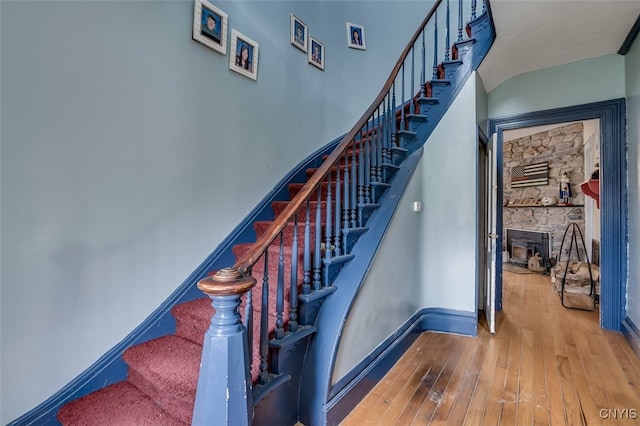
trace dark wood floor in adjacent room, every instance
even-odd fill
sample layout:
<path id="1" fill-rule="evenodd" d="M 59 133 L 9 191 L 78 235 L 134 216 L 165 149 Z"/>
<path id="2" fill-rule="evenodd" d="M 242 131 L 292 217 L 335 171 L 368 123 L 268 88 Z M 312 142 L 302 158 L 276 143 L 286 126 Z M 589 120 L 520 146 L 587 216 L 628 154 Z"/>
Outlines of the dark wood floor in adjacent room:
<path id="1" fill-rule="evenodd" d="M 390 371 L 342 423 L 343 426 L 378 425 L 544 425 L 591 425 L 640 424 L 640 360 L 632 350 L 622 334 L 603 330 L 599 326 L 599 313 L 562 308 L 558 295 L 552 288 L 549 276 L 533 274 L 515 274 L 504 271 L 503 311 L 498 313 L 497 334 L 491 336 L 484 321 L 480 321 L 478 338 L 431 332 L 423 333 Z"/>

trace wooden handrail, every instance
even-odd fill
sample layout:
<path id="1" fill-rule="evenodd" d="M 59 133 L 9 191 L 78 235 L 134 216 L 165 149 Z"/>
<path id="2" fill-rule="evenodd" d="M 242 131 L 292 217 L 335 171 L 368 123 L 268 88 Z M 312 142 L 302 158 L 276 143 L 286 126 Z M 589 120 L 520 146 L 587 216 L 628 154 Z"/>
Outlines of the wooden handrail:
<path id="1" fill-rule="evenodd" d="M 334 164 L 348 148 L 351 143 L 384 99 L 391 88 L 405 60 L 427 24 L 443 0 L 437 0 L 402 52 L 391 72 L 385 84 L 373 102 L 335 149 L 316 171 L 271 225 L 243 256 L 238 259 L 233 268 L 243 273 L 248 274 L 253 266 L 271 244 L 286 225 L 293 215 L 296 214 L 312 193 L 330 171 Z"/>

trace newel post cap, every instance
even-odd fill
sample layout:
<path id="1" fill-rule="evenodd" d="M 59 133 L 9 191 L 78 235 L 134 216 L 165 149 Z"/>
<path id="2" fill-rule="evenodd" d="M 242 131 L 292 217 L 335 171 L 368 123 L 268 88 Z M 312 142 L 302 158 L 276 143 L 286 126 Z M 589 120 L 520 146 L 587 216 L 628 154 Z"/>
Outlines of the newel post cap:
<path id="1" fill-rule="evenodd" d="M 206 294 L 212 296 L 222 296 L 241 295 L 247 292 L 256 284 L 256 279 L 252 276 L 243 274 L 235 268 L 223 268 L 215 273 L 213 276 L 206 277 L 198 282 L 197 287 Z"/>

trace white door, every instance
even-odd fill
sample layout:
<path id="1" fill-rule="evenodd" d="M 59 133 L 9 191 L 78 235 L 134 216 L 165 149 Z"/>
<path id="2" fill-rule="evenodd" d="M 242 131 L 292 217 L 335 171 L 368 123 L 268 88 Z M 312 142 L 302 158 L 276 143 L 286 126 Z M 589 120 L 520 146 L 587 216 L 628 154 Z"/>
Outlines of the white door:
<path id="1" fill-rule="evenodd" d="M 497 135 L 493 134 L 487 145 L 486 167 L 487 179 L 487 228 L 488 234 L 486 264 L 486 289 L 485 294 L 486 298 L 485 309 L 486 318 L 490 333 L 495 334 L 496 330 L 496 309 L 495 305 L 496 295 L 496 267 L 497 249 L 496 245 L 498 236 L 496 231 L 497 195 L 497 157 L 495 148 L 497 144 Z"/>

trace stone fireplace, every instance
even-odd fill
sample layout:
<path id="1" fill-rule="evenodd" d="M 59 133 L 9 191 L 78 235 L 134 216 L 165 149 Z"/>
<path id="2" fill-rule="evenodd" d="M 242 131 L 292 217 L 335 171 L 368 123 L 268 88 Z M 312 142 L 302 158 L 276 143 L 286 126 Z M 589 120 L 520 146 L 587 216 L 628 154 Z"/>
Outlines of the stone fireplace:
<path id="1" fill-rule="evenodd" d="M 585 226 L 584 195 L 579 185 L 584 179 L 583 123 L 572 123 L 539 133 L 505 142 L 503 154 L 504 198 L 505 204 L 503 210 L 503 249 L 516 259 L 513 263 L 526 268 L 528 259 L 537 249 L 545 260 L 559 255 L 562 238 L 569 223 L 576 223 L 584 233 Z M 512 186 L 510 177 L 512 167 L 543 163 L 548 163 L 548 184 L 525 186 Z M 568 176 L 572 187 L 572 205 L 544 205 L 540 203 L 518 204 L 519 200 L 540 200 L 545 197 L 559 197 L 560 178 L 565 172 Z M 526 236 L 518 238 L 513 256 L 512 231 L 526 232 Z"/>

